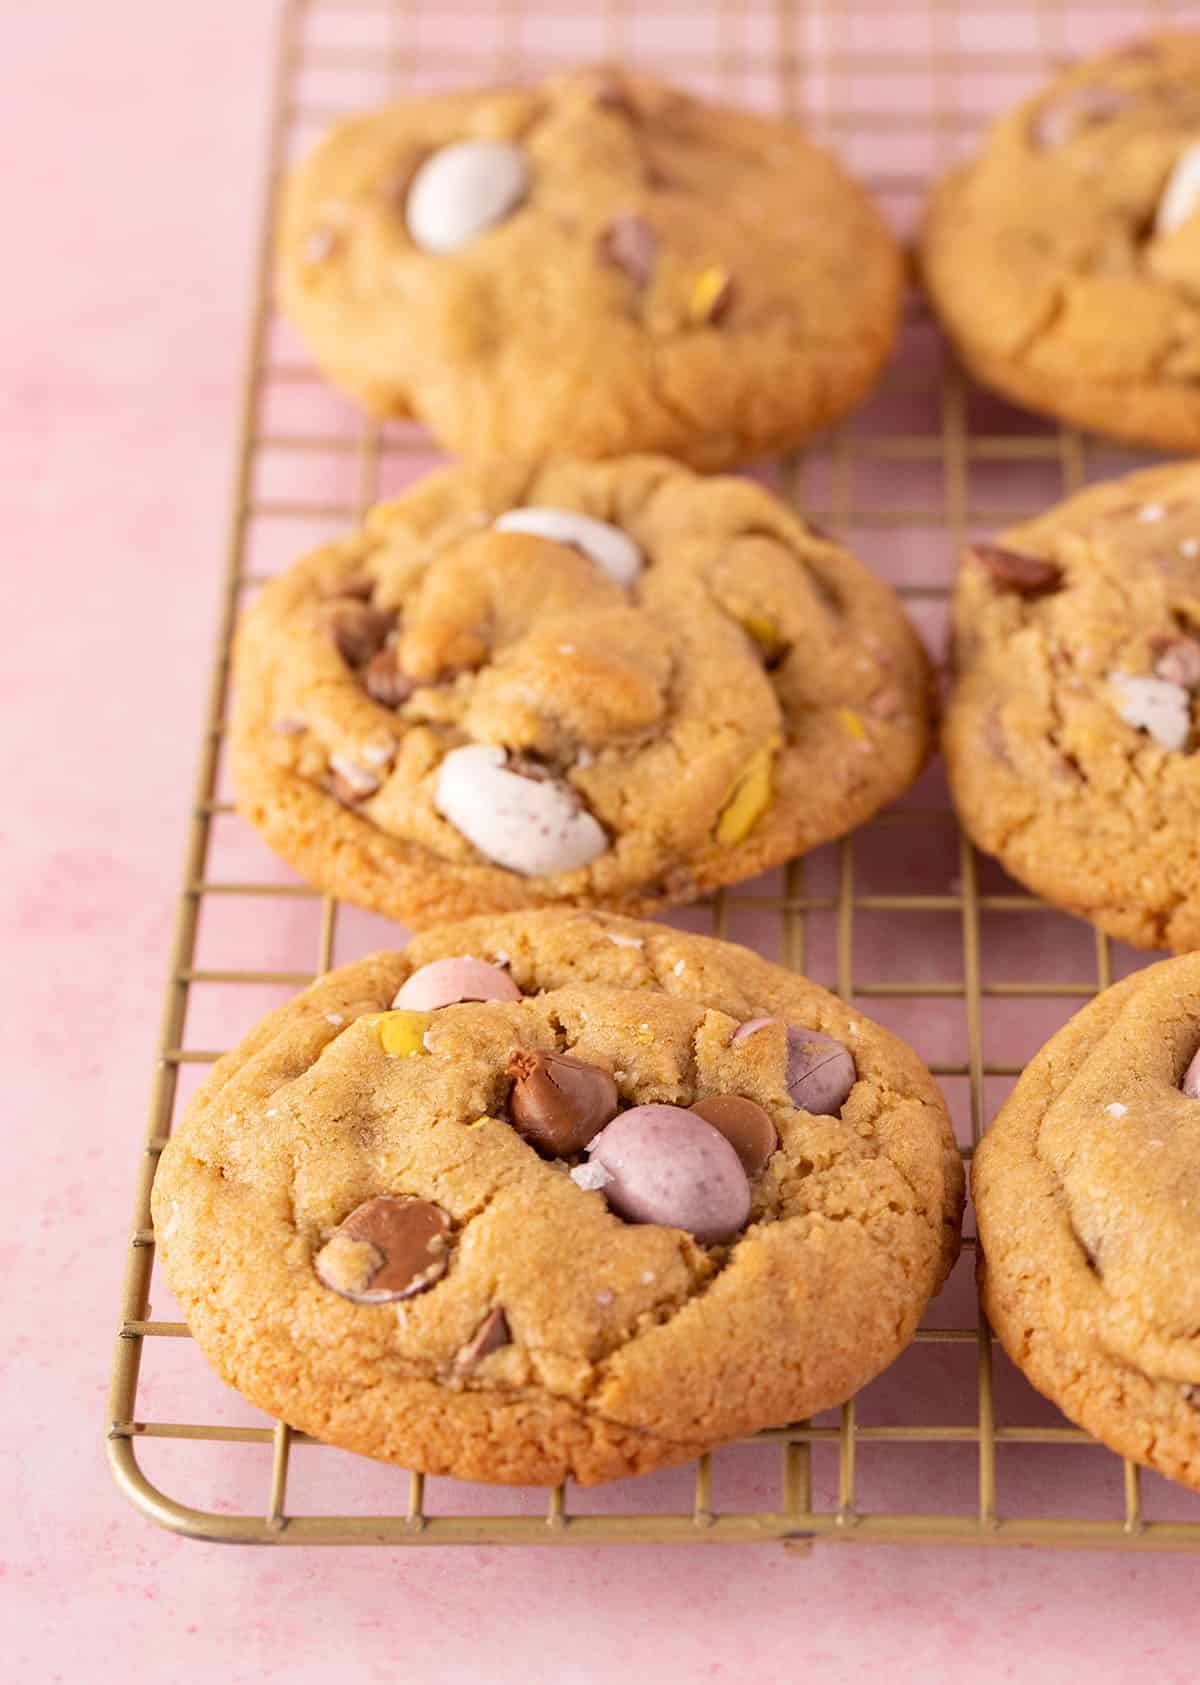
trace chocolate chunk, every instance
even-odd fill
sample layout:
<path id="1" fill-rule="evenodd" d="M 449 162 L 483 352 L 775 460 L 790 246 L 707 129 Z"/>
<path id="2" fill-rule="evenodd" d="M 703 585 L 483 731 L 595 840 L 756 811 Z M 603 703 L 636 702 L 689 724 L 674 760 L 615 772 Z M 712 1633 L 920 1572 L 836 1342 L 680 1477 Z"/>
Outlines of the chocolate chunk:
<path id="1" fill-rule="evenodd" d="M 339 597 L 328 600 L 321 606 L 321 620 L 325 629 L 333 639 L 347 664 L 356 668 L 365 665 L 382 646 L 395 621 L 393 614 L 378 610 L 353 597 Z"/>
<path id="2" fill-rule="evenodd" d="M 454 1361 L 455 1370 L 461 1374 L 470 1372 L 482 1359 L 511 1343 L 512 1337 L 503 1308 L 494 1307 L 485 1317 L 470 1340 L 459 1350 Z"/>
<path id="3" fill-rule="evenodd" d="M 1060 567 L 1046 559 L 987 543 L 978 543 L 966 547 L 964 560 L 976 562 L 988 572 L 995 584 L 1022 596 L 1033 597 L 1054 592 L 1061 587 L 1063 575 Z"/>
<path id="4" fill-rule="evenodd" d="M 394 646 L 387 646 L 377 651 L 370 659 L 364 672 L 364 684 L 369 696 L 384 707 L 399 707 L 410 697 L 417 686 L 400 668 L 398 655 Z"/>
<path id="5" fill-rule="evenodd" d="M 450 1218 L 438 1205 L 420 1198 L 376 1196 L 355 1207 L 316 1255 L 315 1269 L 323 1284 L 355 1303 L 379 1304 L 410 1297 L 431 1287 L 447 1271 Z"/>
<path id="6" fill-rule="evenodd" d="M 778 1136 L 771 1118 L 764 1108 L 748 1098 L 733 1094 L 716 1094 L 695 1103 L 690 1109 L 720 1132 L 735 1149 L 748 1178 L 759 1176 L 778 1144 Z"/>
<path id="7" fill-rule="evenodd" d="M 508 1106 L 514 1126 L 538 1151 L 547 1156 L 566 1156 L 580 1151 L 618 1111 L 618 1091 L 612 1076 L 603 1069 L 557 1053 L 517 1051 L 509 1058 L 507 1071 L 515 1080 Z"/>
<path id="8" fill-rule="evenodd" d="M 659 245 L 657 233 L 636 213 L 622 213 L 613 219 L 597 237 L 597 250 L 602 259 L 620 269 L 639 287 L 645 286 L 653 275 Z"/>

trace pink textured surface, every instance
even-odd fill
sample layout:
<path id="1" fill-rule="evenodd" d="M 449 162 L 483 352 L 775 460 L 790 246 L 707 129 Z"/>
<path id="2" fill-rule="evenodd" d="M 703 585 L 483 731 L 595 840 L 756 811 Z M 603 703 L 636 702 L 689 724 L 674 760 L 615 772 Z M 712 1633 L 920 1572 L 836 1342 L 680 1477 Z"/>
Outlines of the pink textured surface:
<path id="1" fill-rule="evenodd" d="M 8 642 L 3 668 L 4 912 L 8 1126 L 0 1139 L 0 1174 L 11 1196 L 3 1240 L 3 1498 L 0 1504 L 0 1656 L 6 1678 L 113 1685 L 174 1678 L 230 1685 L 329 1678 L 512 1681 L 829 1679 L 1055 1679 L 1192 1681 L 1199 1633 L 1195 1559 L 836 1548 L 793 1560 L 776 1551 L 225 1551 L 162 1534 L 122 1504 L 104 1470 L 100 1430 L 134 1154 L 154 1042 L 215 606 L 252 235 L 271 6 L 224 0 L 169 8 L 139 0 L 101 7 L 75 4 L 6 9 L 7 121 L 24 165 L 6 172 L 8 248 L 0 389 Z M 178 1494 L 220 1507 L 258 1502 L 264 1471 L 245 1478 L 230 1452 L 227 1490 Z M 309 1501 L 343 1504 L 357 1481 L 374 1490 L 387 1473 L 359 1464 Z M 645 21 L 648 53 L 682 26 L 666 9 Z M 167 1368 L 146 1394 L 166 1411 L 181 1384 Z M 962 1376 L 946 1367 L 946 1420 L 960 1415 Z M 677 1504 L 670 1476 L 646 1485 L 647 1504 Z M 212 1386 L 208 1404 L 238 1421 L 241 1406 Z M 1120 33 L 1137 15 L 1105 11 L 1103 33 Z M 1012 1026 L 1027 1041 L 1047 1032 L 1045 1016 Z M 936 1021 L 917 1026 L 926 1052 L 943 1032 Z M 1031 1503 L 1041 1486 L 1036 1459 L 1024 1472 Z M 893 1398 L 905 1385 L 903 1364 L 887 1384 Z M 1046 1486 L 1062 1483 L 1047 1451 Z M 880 1504 L 913 1496 L 883 1488 Z"/>

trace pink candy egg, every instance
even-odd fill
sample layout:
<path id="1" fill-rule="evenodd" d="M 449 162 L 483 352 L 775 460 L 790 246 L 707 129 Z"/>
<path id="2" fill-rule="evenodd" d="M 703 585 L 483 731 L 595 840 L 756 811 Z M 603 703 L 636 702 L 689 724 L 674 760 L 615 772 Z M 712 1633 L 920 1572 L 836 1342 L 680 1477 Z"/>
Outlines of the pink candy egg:
<path id="1" fill-rule="evenodd" d="M 393 1009 L 428 1011 L 465 1001 L 512 1001 L 520 998 L 520 991 L 507 972 L 495 965 L 470 957 L 453 957 L 430 962 L 413 973 L 400 988 L 392 1003 Z"/>
<path id="2" fill-rule="evenodd" d="M 704 1245 L 730 1240 L 745 1226 L 750 1210 L 750 1186 L 736 1151 L 722 1134 L 690 1110 L 666 1104 L 646 1104 L 621 1113 L 599 1133 L 590 1149 L 591 1164 L 600 1166 L 610 1177 L 602 1189 L 611 1208 L 630 1222 L 659 1224 L 688 1230 Z"/>

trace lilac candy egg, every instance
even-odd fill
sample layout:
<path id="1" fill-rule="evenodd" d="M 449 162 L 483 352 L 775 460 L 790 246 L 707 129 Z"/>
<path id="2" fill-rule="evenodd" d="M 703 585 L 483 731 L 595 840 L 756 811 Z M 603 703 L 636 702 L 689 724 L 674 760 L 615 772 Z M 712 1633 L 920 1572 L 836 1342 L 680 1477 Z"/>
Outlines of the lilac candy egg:
<path id="1" fill-rule="evenodd" d="M 787 1034 L 787 1067 L 786 1084 L 793 1104 L 814 1114 L 834 1116 L 839 1114 L 857 1079 L 856 1067 L 848 1050 L 837 1040 L 820 1032 L 788 1025 Z"/>
<path id="2" fill-rule="evenodd" d="M 688 1230 L 703 1244 L 728 1241 L 744 1227 L 750 1212 L 750 1186 L 736 1151 L 721 1133 L 690 1110 L 666 1104 L 646 1104 L 621 1113 L 599 1133 L 589 1150 L 592 1163 L 600 1166 L 610 1178 L 602 1189 L 611 1208 L 630 1222 L 651 1223 Z"/>
<path id="3" fill-rule="evenodd" d="M 786 1085 L 794 1105 L 815 1115 L 838 1115 L 857 1079 L 857 1072 L 852 1056 L 842 1043 L 824 1033 L 788 1024 Z M 731 1040 L 735 1044 L 778 1020 L 766 1016 L 747 1021 L 740 1026 Z"/>
<path id="4" fill-rule="evenodd" d="M 467 956 L 439 959 L 419 968 L 403 984 L 392 1002 L 393 1009 L 428 1011 L 465 1001 L 512 1001 L 520 998 L 520 991 L 507 972 L 492 964 Z"/>

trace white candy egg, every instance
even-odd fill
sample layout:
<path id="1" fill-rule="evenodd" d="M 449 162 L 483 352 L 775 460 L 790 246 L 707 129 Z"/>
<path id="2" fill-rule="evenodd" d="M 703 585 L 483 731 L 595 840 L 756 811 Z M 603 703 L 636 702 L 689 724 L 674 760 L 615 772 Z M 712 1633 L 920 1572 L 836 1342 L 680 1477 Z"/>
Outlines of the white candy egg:
<path id="1" fill-rule="evenodd" d="M 413 242 L 425 250 L 442 255 L 457 251 L 511 212 L 528 191 L 529 171 L 523 150 L 507 142 L 472 139 L 444 147 L 425 160 L 413 178 L 406 200 L 406 223 Z"/>
<path id="2" fill-rule="evenodd" d="M 504 532 L 523 532 L 575 547 L 593 561 L 619 585 L 627 587 L 633 584 L 644 567 L 644 558 L 638 546 L 621 530 L 610 524 L 578 512 L 554 508 L 533 506 L 509 510 L 494 522 L 495 529 Z"/>
<path id="3" fill-rule="evenodd" d="M 477 743 L 450 751 L 440 766 L 435 797 L 435 808 L 485 856 L 503 867 L 527 876 L 547 876 L 579 869 L 607 850 L 609 843 L 605 832 L 570 788 L 552 780 L 532 778 L 510 769 L 503 749 Z"/>

